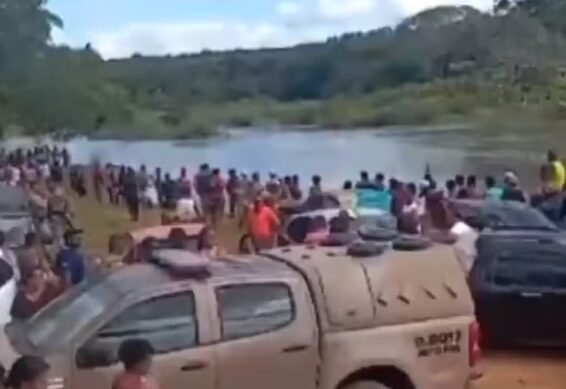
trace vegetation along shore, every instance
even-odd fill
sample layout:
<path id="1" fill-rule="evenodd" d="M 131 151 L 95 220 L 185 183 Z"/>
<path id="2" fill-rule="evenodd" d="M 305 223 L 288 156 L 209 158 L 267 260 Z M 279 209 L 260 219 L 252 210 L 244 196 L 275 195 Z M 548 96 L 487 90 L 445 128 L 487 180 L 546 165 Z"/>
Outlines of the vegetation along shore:
<path id="1" fill-rule="evenodd" d="M 350 128 L 463 122 L 484 125 L 523 123 L 558 125 L 566 121 L 566 1 L 496 1 L 493 11 L 482 12 L 470 7 L 437 7 L 407 18 L 396 26 L 380 28 L 366 33 L 353 33 L 328 39 L 324 42 L 305 44 L 283 49 L 239 50 L 159 57 L 136 55 L 126 59 L 104 60 L 91 45 L 77 49 L 51 44 L 51 28 L 64 26 L 63 21 L 48 11 L 48 1 L 22 0 L 18 1 L 0 0 L 0 16 L 8 22 L 0 24 L 0 126 L 6 135 L 41 135 L 61 132 L 103 138 L 191 138 L 212 136 L 223 126 L 304 125 L 327 128 Z"/>

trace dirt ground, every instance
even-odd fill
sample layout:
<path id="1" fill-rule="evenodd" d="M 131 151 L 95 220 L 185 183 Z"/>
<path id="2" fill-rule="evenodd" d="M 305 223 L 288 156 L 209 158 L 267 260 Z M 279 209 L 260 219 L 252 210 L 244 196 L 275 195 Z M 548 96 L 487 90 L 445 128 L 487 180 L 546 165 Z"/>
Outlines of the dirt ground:
<path id="1" fill-rule="evenodd" d="M 476 384 L 475 389 L 561 389 L 566 388 L 566 352 L 556 352 L 532 351 L 528 352 L 514 351 L 487 351 L 485 356 L 481 365 L 484 375 Z"/>
<path id="2" fill-rule="evenodd" d="M 566 351 L 561 353 L 552 352 L 486 351 L 481 366 L 483 377 L 475 383 L 474 389 L 566 389 Z M 160 223 L 160 213 L 155 211 L 143 211 L 139 223 L 131 223 L 125 211 L 121 208 L 100 205 L 94 199 L 74 199 L 75 217 L 76 224 L 85 229 L 85 243 L 90 253 L 103 258 L 105 254 L 109 235 Z M 221 246 L 231 253 L 235 251 L 239 234 L 234 222 L 226 221 L 217 235 Z"/>

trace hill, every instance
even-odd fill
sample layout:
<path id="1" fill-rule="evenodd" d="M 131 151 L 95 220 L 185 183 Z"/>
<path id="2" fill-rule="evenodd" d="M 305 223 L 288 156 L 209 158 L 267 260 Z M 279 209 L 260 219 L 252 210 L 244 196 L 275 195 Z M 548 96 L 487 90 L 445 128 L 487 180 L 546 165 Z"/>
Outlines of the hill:
<path id="1" fill-rule="evenodd" d="M 363 33 L 353 33 L 331 38 L 326 41 L 283 49 L 240 50 L 160 57 L 136 55 L 124 60 L 103 61 L 92 46 L 77 50 L 50 45 L 50 26 L 62 23 L 58 18 L 47 11 L 45 0 L 0 0 L 0 125 L 18 125 L 35 134 L 66 129 L 95 136 L 144 137 L 180 137 L 205 136 L 221 125 L 247 125 L 260 123 L 307 124 L 334 126 L 351 126 L 430 122 L 440 118 L 465 118 L 497 108 L 505 109 L 536 100 L 543 115 L 562 117 L 562 80 L 566 63 L 566 0 L 498 0 L 493 13 L 483 13 L 471 7 L 438 7 L 413 15 L 397 25 Z M 40 25 L 29 25 L 34 36 L 20 36 L 16 23 L 31 23 L 41 19 Z M 11 50 L 18 51 L 17 60 L 6 54 Z"/>

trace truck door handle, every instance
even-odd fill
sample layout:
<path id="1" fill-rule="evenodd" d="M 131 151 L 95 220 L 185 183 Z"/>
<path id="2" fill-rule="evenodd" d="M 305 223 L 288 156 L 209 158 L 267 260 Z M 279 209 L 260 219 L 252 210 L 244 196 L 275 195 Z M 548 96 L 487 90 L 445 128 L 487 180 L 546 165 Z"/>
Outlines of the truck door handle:
<path id="1" fill-rule="evenodd" d="M 208 367 L 208 363 L 207 363 L 203 361 L 196 361 L 192 362 L 189 362 L 184 365 L 180 368 L 181 371 L 186 372 L 201 370 L 202 370 Z"/>
<path id="2" fill-rule="evenodd" d="M 542 293 L 532 292 L 522 292 L 521 295 L 522 297 L 527 298 L 540 298 L 544 295 Z"/>
<path id="3" fill-rule="evenodd" d="M 304 351 L 308 349 L 308 346 L 306 345 L 297 345 L 293 346 L 290 346 L 286 348 L 283 349 L 283 352 L 286 353 L 291 353 L 300 352 Z"/>

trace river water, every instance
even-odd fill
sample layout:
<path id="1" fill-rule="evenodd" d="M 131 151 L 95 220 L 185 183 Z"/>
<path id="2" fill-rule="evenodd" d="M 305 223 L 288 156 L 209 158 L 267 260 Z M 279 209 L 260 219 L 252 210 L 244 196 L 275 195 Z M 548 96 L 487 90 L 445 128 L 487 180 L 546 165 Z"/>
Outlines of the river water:
<path id="1" fill-rule="evenodd" d="M 256 129 L 228 131 L 226 136 L 204 140 L 176 142 L 172 141 L 119 141 L 76 139 L 67 144 L 75 162 L 88 163 L 94 159 L 135 166 L 145 163 L 150 169 L 159 166 L 167 171 L 176 172 L 184 165 L 193 173 L 199 164 L 205 162 L 225 170 L 231 167 L 249 172 L 258 171 L 265 176 L 270 170 L 282 174 L 300 174 L 304 181 L 314 174 L 320 174 L 326 187 L 337 187 L 346 179 L 356 179 L 360 170 L 367 170 L 373 174 L 379 172 L 405 180 L 417 180 L 421 178 L 428 163 L 436 179 L 443 180 L 457 173 L 501 176 L 506 169 L 512 169 L 518 173 L 525 184 L 529 186 L 536 184 L 538 167 L 543 160 L 546 150 L 550 148 L 566 153 L 566 137 L 562 136 L 560 129 L 540 131 L 525 128 L 512 130 L 493 130 L 461 127 L 391 128 L 372 130 L 326 131 L 305 131 L 285 129 L 281 131 Z"/>

